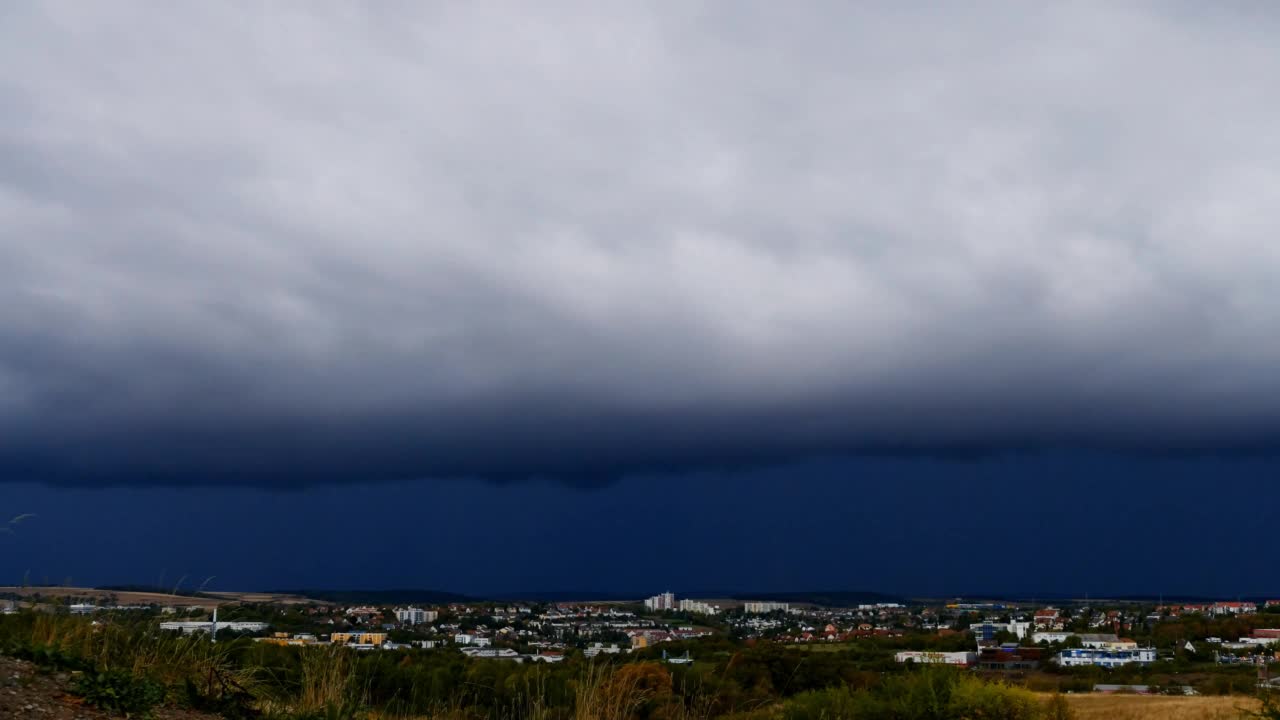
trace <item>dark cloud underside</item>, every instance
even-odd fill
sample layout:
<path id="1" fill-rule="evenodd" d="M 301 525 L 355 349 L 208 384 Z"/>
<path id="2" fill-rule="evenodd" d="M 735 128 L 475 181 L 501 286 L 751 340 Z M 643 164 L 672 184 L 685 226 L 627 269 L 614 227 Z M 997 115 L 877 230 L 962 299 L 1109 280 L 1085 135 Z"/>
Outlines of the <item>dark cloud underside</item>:
<path id="1" fill-rule="evenodd" d="M 855 452 L 971 452 L 1044 447 L 1230 451 L 1269 448 L 1280 436 L 1280 244 L 1280 103 L 1270 88 L 1280 73 L 1280 16 L 1268 9 L 1104 3 L 1038 9 L 1015 3 L 948 9 L 843 4 L 671 3 L 625 8 L 589 3 L 344 6 L 336 3 L 180 6 L 30 2 L 0 8 L 0 478 L 73 483 L 308 483 L 439 476 L 606 478 L 640 470 L 746 466 Z"/>

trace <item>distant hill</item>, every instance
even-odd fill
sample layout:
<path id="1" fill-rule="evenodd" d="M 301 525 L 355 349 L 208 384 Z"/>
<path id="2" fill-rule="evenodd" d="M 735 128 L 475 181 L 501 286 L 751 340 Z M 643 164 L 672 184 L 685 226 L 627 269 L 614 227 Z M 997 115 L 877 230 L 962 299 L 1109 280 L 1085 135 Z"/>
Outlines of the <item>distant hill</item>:
<path id="1" fill-rule="evenodd" d="M 115 585 L 98 586 L 97 590 L 113 592 L 143 593 L 198 598 L 212 597 L 204 592 L 197 592 L 193 590 L 178 588 L 165 588 L 142 584 L 121 584 Z"/>
<path id="2" fill-rule="evenodd" d="M 716 590 L 684 590 L 673 588 L 678 598 L 718 598 L 742 601 L 764 601 L 805 603 L 833 607 L 881 603 L 906 603 L 901 597 L 882 593 L 866 591 L 800 591 L 747 593 L 722 589 Z M 622 601 L 638 602 L 658 591 L 645 593 L 635 592 L 625 593 L 601 591 L 548 591 L 544 592 L 519 592 L 495 595 L 490 599 L 503 600 L 521 600 L 551 602 L 586 601 L 617 602 Z"/>
<path id="3" fill-rule="evenodd" d="M 1119 594 L 1107 595 L 1097 594 L 1088 598 L 1059 593 L 1027 593 L 1003 593 L 965 594 L 957 597 L 967 602 L 1000 601 L 1027 603 L 1048 603 L 1071 604 L 1118 602 L 1127 603 L 1209 603 L 1225 599 L 1220 597 L 1169 594 L 1163 595 L 1144 595 L 1140 594 L 1130 595 Z M 1266 598 L 1256 597 L 1247 597 L 1237 598 L 1232 595 L 1231 600 L 1239 599 L 1264 602 Z M 953 601 L 957 598 L 946 598 L 947 603 Z"/>
<path id="4" fill-rule="evenodd" d="M 476 599 L 460 594 L 441 591 L 417 589 L 347 590 L 300 589 L 294 590 L 271 591 L 274 593 L 296 595 L 332 603 L 384 605 L 399 604 L 435 604 L 464 603 Z"/>
<path id="5" fill-rule="evenodd" d="M 604 591 L 522 591 L 471 596 L 443 591 L 414 589 L 356 590 L 295 589 L 271 592 L 295 595 L 333 603 L 386 605 L 391 604 L 440 604 L 485 601 L 566 602 L 639 602 L 647 594 L 634 592 L 627 593 Z M 761 593 L 722 591 L 677 591 L 677 596 L 683 598 L 726 598 L 745 601 L 749 600 L 803 603 L 832 607 L 843 607 L 864 604 L 906 602 L 900 597 L 882 593 L 863 591 L 804 591 Z"/>
<path id="6" fill-rule="evenodd" d="M 720 598 L 741 601 L 764 601 L 806 603 L 823 606 L 838 607 L 865 604 L 905 602 L 901 597 L 881 593 L 865 591 L 807 591 L 752 593 L 722 590 L 681 590 L 673 588 L 678 598 Z M 490 599 L 503 600 L 518 600 L 552 602 L 589 601 L 612 602 L 637 602 L 657 592 L 643 593 L 634 592 L 628 593 L 597 591 L 548 591 L 544 592 L 519 592 L 495 595 Z"/>
<path id="7" fill-rule="evenodd" d="M 773 602 L 806 603 L 827 607 L 851 607 L 864 604 L 891 603 L 906 603 L 906 600 L 900 597 L 882 593 L 866 591 L 800 591 L 792 592 L 755 593 L 749 594 L 734 593 L 720 596 L 745 601 L 766 601 Z"/>
<path id="8" fill-rule="evenodd" d="M 498 601 L 555 602 L 587 602 L 591 601 L 608 602 L 639 602 L 644 595 L 635 592 L 627 593 L 600 591 L 519 591 L 487 595 L 486 599 Z"/>

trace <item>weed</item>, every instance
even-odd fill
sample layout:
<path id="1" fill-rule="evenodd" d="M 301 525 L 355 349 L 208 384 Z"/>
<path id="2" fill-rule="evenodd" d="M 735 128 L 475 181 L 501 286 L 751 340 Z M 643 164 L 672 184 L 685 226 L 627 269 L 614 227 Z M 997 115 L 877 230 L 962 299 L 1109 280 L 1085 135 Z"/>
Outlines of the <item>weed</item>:
<path id="1" fill-rule="evenodd" d="M 73 684 L 72 691 L 83 698 L 85 703 L 102 709 L 122 713 L 127 717 L 148 717 L 153 708 L 164 700 L 165 694 L 164 686 L 145 677 L 139 677 L 123 671 L 107 671 L 81 674 Z"/>

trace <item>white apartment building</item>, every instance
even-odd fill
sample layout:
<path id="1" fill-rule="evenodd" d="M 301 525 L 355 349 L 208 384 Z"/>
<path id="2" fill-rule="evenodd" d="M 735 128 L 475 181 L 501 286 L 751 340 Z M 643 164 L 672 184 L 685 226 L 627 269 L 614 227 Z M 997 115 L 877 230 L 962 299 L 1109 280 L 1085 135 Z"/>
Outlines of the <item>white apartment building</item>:
<path id="1" fill-rule="evenodd" d="M 720 607 L 711 605 L 705 602 L 688 599 L 679 600 L 678 607 L 679 611 L 707 615 L 713 615 L 718 613 Z"/>
<path id="2" fill-rule="evenodd" d="M 1156 651 L 1152 648 L 1120 649 L 1111 650 L 1105 649 L 1082 648 L 1065 650 L 1058 655 L 1058 663 L 1065 667 L 1093 666 L 1114 667 L 1136 663 L 1147 665 L 1156 661 Z"/>
<path id="3" fill-rule="evenodd" d="M 599 642 L 596 642 L 583 650 L 584 657 L 592 658 L 600 654 L 618 654 L 623 651 L 616 643 L 606 646 Z"/>
<path id="4" fill-rule="evenodd" d="M 1083 647 L 1087 649 L 1104 650 L 1131 650 L 1136 648 L 1137 644 L 1132 640 L 1119 638 L 1113 634 L 1078 633 L 1066 632 L 1038 632 L 1033 634 L 1032 639 L 1035 644 L 1060 642 L 1064 642 L 1073 637 L 1079 638 Z"/>
<path id="5" fill-rule="evenodd" d="M 401 623 L 407 625 L 414 625 L 432 623 L 438 619 L 438 612 L 409 607 L 395 610 L 396 619 Z"/>
<path id="6" fill-rule="evenodd" d="M 186 621 L 184 622 L 165 622 L 160 624 L 160 629 L 180 631 L 184 634 L 191 634 L 203 632 L 208 632 L 215 623 L 208 621 Z M 263 631 L 269 627 L 268 623 L 244 621 L 246 622 L 216 622 L 216 628 L 218 632 L 227 630 L 250 633 Z"/>
<path id="7" fill-rule="evenodd" d="M 454 637 L 454 643 L 460 645 L 466 645 L 478 647 L 489 647 L 492 643 L 491 638 L 470 633 L 457 633 Z"/>
<path id="8" fill-rule="evenodd" d="M 1237 602 L 1218 602 L 1213 605 L 1211 609 L 1211 614 L 1219 616 L 1227 615 L 1250 614 L 1255 614 L 1257 611 L 1256 603 L 1250 602 Z"/>
<path id="9" fill-rule="evenodd" d="M 645 608 L 652 611 L 677 610 L 677 603 L 674 594 L 669 591 L 649 598 L 644 601 Z"/>

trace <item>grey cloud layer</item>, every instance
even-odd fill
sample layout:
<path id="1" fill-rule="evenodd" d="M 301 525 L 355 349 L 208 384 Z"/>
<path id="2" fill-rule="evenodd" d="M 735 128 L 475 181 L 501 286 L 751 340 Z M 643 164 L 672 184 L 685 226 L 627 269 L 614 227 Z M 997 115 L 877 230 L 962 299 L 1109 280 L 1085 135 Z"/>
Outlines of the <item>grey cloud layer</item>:
<path id="1" fill-rule="evenodd" d="M 72 482 L 289 482 L 440 475 L 607 475 L 636 469 L 750 463 L 874 448 L 965 449 L 1045 444 L 1226 448 L 1270 443 L 1280 426 L 1280 132 L 1278 15 L 1232 8 L 1110 3 L 1032 10 L 1024 2 L 951 11 L 815 2 L 800 10 L 778 3 L 383 3 L 371 11 L 337 3 L 153 4 L 15 3 L 0 9 L 0 447 L 1 476 Z"/>

